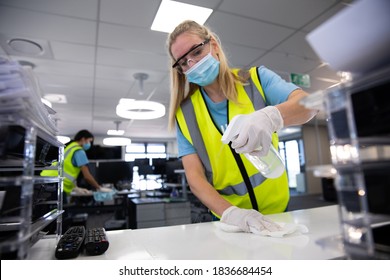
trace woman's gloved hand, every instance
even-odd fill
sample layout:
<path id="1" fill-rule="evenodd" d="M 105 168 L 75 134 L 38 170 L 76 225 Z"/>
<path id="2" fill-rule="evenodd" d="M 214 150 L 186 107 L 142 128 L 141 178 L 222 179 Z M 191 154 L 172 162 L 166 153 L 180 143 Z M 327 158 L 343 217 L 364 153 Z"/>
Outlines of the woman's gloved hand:
<path id="1" fill-rule="evenodd" d="M 268 154 L 272 139 L 272 134 L 276 131 L 280 130 L 283 126 L 283 119 L 278 109 L 274 106 L 268 106 L 263 109 L 254 112 L 250 114 L 241 116 L 243 118 L 239 124 L 238 130 L 235 130 L 238 135 L 237 137 L 232 139 L 231 147 L 238 153 L 248 153 L 254 156 L 264 156 Z"/>
<path id="2" fill-rule="evenodd" d="M 77 186 L 73 188 L 73 192 L 76 194 L 81 195 L 90 195 L 93 193 L 89 190 L 84 188 L 77 187 Z"/>
<path id="3" fill-rule="evenodd" d="M 255 231 L 260 232 L 266 230 L 270 232 L 282 230 L 280 226 L 257 211 L 252 209 L 242 209 L 235 206 L 231 206 L 224 211 L 221 217 L 221 222 L 226 224 L 235 226 L 239 227 L 242 231 L 247 232 L 251 232 Z"/>

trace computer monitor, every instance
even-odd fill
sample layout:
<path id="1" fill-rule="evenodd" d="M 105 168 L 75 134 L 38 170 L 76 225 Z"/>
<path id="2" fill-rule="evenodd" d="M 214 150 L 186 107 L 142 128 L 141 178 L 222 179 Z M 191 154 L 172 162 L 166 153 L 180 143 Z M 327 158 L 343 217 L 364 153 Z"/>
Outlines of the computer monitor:
<path id="1" fill-rule="evenodd" d="M 150 159 L 135 159 L 134 162 L 134 166 L 138 166 L 138 171 L 139 175 L 143 175 L 145 176 L 151 174 L 153 174 L 153 168 L 150 164 Z"/>
<path id="2" fill-rule="evenodd" d="M 85 179 L 82 172 L 80 172 L 78 177 L 77 180 L 77 186 L 91 190 L 95 189 L 85 180 Z M 88 164 L 88 167 L 91 174 L 94 178 L 97 178 L 97 163 L 95 162 L 91 162 L 91 160 Z"/>
<path id="3" fill-rule="evenodd" d="M 118 182 L 125 181 L 132 181 L 133 164 L 131 162 L 121 161 L 99 161 L 97 165 L 97 181 L 101 184 L 112 184 L 116 185 Z"/>
<path id="4" fill-rule="evenodd" d="M 180 178 L 180 174 L 176 173 L 175 174 L 175 170 L 184 169 L 181 159 L 177 159 L 175 160 L 171 160 L 166 162 L 165 170 L 166 178 L 167 182 L 179 182 Z"/>
<path id="5" fill-rule="evenodd" d="M 120 146 L 107 147 L 103 147 L 99 145 L 93 145 L 86 153 L 88 157 L 88 159 L 93 160 L 121 160 L 122 158 L 122 147 Z"/>
<path id="6" fill-rule="evenodd" d="M 157 175 L 161 175 L 161 177 L 164 177 L 166 170 L 166 166 L 167 160 L 164 158 L 155 158 L 153 159 L 152 160 L 153 174 Z"/>

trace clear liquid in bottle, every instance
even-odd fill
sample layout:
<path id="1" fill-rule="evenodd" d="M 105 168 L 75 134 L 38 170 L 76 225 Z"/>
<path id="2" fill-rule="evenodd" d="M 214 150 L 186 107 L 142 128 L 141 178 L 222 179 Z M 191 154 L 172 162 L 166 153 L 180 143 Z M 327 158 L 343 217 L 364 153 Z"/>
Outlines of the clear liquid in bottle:
<path id="1" fill-rule="evenodd" d="M 280 177 L 283 173 L 285 169 L 282 158 L 280 156 L 277 150 L 271 145 L 269 151 L 267 155 L 262 157 L 250 155 L 251 154 L 247 153 L 244 154 L 249 161 L 257 168 L 264 177 L 269 178 L 276 178 Z"/>

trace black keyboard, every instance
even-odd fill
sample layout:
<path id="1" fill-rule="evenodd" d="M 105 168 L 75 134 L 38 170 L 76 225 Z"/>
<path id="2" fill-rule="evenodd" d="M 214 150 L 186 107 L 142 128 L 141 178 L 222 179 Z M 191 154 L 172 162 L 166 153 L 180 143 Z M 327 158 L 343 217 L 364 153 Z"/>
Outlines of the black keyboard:
<path id="1" fill-rule="evenodd" d="M 62 236 L 59 241 L 55 250 L 55 257 L 58 259 L 65 259 L 76 258 L 79 254 L 82 248 L 86 234 L 86 230 L 84 226 L 73 226 L 66 231 Z"/>
<path id="2" fill-rule="evenodd" d="M 92 228 L 88 229 L 86 234 L 84 246 L 85 248 L 85 253 L 89 255 L 100 255 L 104 253 L 108 248 L 109 246 L 109 242 L 108 242 L 105 230 L 103 227 L 99 227 L 101 228 Z"/>

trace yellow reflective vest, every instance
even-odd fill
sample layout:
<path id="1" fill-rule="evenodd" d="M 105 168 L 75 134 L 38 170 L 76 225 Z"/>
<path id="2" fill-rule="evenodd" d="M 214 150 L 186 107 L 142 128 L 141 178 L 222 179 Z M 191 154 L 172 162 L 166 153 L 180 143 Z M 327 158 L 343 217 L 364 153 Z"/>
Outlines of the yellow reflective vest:
<path id="1" fill-rule="evenodd" d="M 221 139 L 222 135 L 221 131 L 213 121 L 201 92 L 199 88 L 189 99 L 182 103 L 176 114 L 176 121 L 183 135 L 194 147 L 205 169 L 208 180 L 225 200 L 238 207 L 257 210 L 264 214 L 279 213 L 285 211 L 289 200 L 288 179 L 285 171 L 279 178 L 271 179 L 263 177 L 244 155 L 238 154 L 228 145 L 222 143 Z M 227 101 L 227 111 L 228 121 L 238 114 L 248 114 L 265 107 L 265 96 L 258 77 L 257 66 L 249 70 L 250 78 L 246 84 L 237 83 L 238 103 Z M 274 146 L 278 149 L 278 135 L 274 133 L 272 141 Z M 239 73 L 236 68 L 233 73 Z"/>
<path id="2" fill-rule="evenodd" d="M 76 181 L 79 174 L 81 170 L 80 167 L 74 166 L 72 162 L 72 159 L 75 152 L 83 148 L 76 142 L 71 142 L 64 150 L 63 174 L 64 178 L 63 185 L 63 189 L 66 194 L 70 194 L 76 185 Z M 49 169 L 43 170 L 40 174 L 41 176 L 58 177 L 58 162 L 54 162 Z"/>

